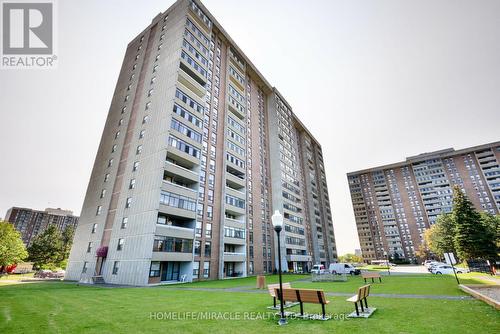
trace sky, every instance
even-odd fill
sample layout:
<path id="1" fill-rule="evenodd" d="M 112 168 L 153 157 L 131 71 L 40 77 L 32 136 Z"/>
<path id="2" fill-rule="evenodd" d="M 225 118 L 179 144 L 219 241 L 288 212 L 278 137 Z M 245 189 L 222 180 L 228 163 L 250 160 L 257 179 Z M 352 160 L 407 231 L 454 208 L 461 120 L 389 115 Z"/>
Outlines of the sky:
<path id="1" fill-rule="evenodd" d="M 322 145 L 339 255 L 354 251 L 359 245 L 346 175 L 349 172 L 404 160 L 408 156 L 453 147 L 457 149 L 500 140 L 500 1 L 426 0 L 412 1 L 402 0 L 328 1 L 266 0 L 241 1 L 227 0 L 205 0 L 205 5 L 271 84 L 277 87 L 291 105 L 294 111 Z M 94 160 L 127 44 L 150 23 L 153 17 L 170 6 L 174 0 L 108 0 L 58 1 L 58 68 L 50 70 L 0 70 L 0 217 L 4 217 L 8 207 L 17 206 L 37 208 L 60 207 L 80 213 Z"/>

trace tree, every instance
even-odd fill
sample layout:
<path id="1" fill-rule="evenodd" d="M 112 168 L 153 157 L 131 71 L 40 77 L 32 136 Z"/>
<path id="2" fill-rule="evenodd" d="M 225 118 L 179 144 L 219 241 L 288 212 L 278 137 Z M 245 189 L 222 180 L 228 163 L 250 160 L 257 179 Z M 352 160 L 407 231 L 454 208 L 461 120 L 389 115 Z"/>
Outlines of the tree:
<path id="1" fill-rule="evenodd" d="M 428 229 L 424 232 L 424 238 L 430 250 L 439 257 L 443 257 L 443 253 L 455 252 L 455 246 L 454 239 L 456 227 L 455 221 L 453 219 L 452 215 L 448 214 L 441 214 L 436 220 L 435 224 Z"/>
<path id="2" fill-rule="evenodd" d="M 415 253 L 419 260 L 422 262 L 431 258 L 432 256 L 429 246 L 425 237 L 425 233 L 429 230 L 426 230 L 424 233 L 424 238 L 419 246 L 417 246 Z"/>
<path id="3" fill-rule="evenodd" d="M 59 266 L 61 262 L 61 254 L 63 251 L 63 244 L 62 235 L 54 225 L 49 225 L 42 233 L 35 237 L 32 243 L 28 248 L 29 258 L 33 263 L 35 268 L 48 268 L 53 269 Z"/>
<path id="4" fill-rule="evenodd" d="M 457 185 L 453 191 L 453 205 L 452 218 L 455 224 L 455 229 L 454 242 L 457 253 L 460 258 L 464 260 L 478 258 L 486 258 L 491 259 L 497 257 L 497 248 L 495 242 L 496 241 L 491 228 L 488 227 L 487 222 L 483 221 L 482 217 L 475 209 L 473 205 Z"/>
<path id="5" fill-rule="evenodd" d="M 24 243 L 22 241 L 21 236 L 19 232 L 15 230 L 14 226 L 8 222 L 0 221 L 0 268 L 3 267 L 21 262 L 28 256 Z"/>
<path id="6" fill-rule="evenodd" d="M 339 262 L 344 263 L 361 263 L 363 262 L 363 258 L 354 254 L 350 253 L 347 253 L 347 254 L 340 256 L 339 257 Z"/>
<path id="7" fill-rule="evenodd" d="M 74 235 L 74 228 L 71 226 L 67 226 L 63 232 L 62 235 L 62 249 L 60 255 L 59 263 L 61 264 L 61 267 L 66 267 L 65 264 L 66 261 L 69 257 Z"/>

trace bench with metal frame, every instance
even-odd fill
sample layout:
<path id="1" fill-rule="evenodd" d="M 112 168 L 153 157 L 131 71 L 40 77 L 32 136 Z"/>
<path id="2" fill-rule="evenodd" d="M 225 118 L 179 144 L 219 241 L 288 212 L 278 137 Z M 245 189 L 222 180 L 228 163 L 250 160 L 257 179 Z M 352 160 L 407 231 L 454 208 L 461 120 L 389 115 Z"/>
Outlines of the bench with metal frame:
<path id="1" fill-rule="evenodd" d="M 279 305 L 277 305 L 277 298 L 275 289 L 279 289 L 279 284 L 268 284 L 267 288 L 268 288 L 269 293 L 273 299 L 273 306 L 270 306 L 267 308 L 272 309 L 279 309 Z M 284 308 L 289 308 L 299 304 L 298 302 L 294 303 L 290 303 L 286 302 L 284 305 Z M 287 282 L 286 283 L 282 283 L 284 289 L 291 288 L 291 284 Z"/>
<path id="2" fill-rule="evenodd" d="M 300 303 L 300 316 L 303 318 L 324 320 L 328 320 L 332 317 L 326 315 L 325 306 L 330 303 L 326 298 L 323 290 L 309 289 L 303 289 L 283 288 L 283 300 L 287 301 L 296 302 Z M 322 316 L 316 315 L 310 315 L 304 314 L 303 303 L 321 304 L 322 308 Z M 280 296 L 279 292 L 279 288 L 275 288 L 275 295 Z M 299 316 L 296 313 L 295 316 Z"/>
<path id="3" fill-rule="evenodd" d="M 364 280 L 365 284 L 367 279 L 371 278 L 372 282 L 373 284 L 374 282 L 374 278 L 378 278 L 380 283 L 381 283 L 381 274 L 377 272 L 363 272 L 361 275 Z"/>
<path id="4" fill-rule="evenodd" d="M 370 308 L 368 307 L 367 298 L 369 296 L 370 290 L 370 285 L 365 285 L 359 288 L 357 294 L 347 299 L 346 301 L 354 303 L 355 307 L 356 318 L 357 317 L 369 317 L 375 310 L 375 308 Z M 358 302 L 359 303 L 361 310 L 362 315 L 361 316 L 359 310 L 358 306 Z M 355 315 L 351 314 L 350 316 L 351 318 Z"/>

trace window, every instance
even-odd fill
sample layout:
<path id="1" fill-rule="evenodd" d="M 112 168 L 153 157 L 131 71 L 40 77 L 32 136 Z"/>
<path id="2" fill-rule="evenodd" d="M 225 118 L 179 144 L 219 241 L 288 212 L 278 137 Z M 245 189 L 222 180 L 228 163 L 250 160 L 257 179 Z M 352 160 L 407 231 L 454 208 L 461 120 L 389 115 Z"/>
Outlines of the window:
<path id="1" fill-rule="evenodd" d="M 176 104 L 174 104 L 173 111 L 175 113 L 185 119 L 199 128 L 203 127 L 202 126 L 202 121 L 188 111 Z"/>
<path id="2" fill-rule="evenodd" d="M 88 245 L 87 249 L 87 253 L 91 253 L 92 249 L 92 242 L 89 242 Z"/>
<path id="3" fill-rule="evenodd" d="M 122 108 L 121 112 L 122 114 L 126 112 L 127 107 L 126 106 Z"/>
<path id="4" fill-rule="evenodd" d="M 189 145 L 183 141 L 175 137 L 171 136 L 168 139 L 169 145 L 176 148 L 181 151 L 193 156 L 197 158 L 200 158 L 200 151 L 197 149 Z"/>
<path id="5" fill-rule="evenodd" d="M 197 142 L 201 143 L 202 139 L 202 135 L 198 132 L 186 126 L 175 119 L 171 119 L 171 128 L 183 134 Z"/>
<path id="6" fill-rule="evenodd" d="M 142 153 L 142 150 L 143 146 L 141 145 L 139 145 L 136 150 L 136 153 L 137 155 Z"/>
<path id="7" fill-rule="evenodd" d="M 148 92 L 148 97 L 152 96 L 152 95 L 154 91 L 154 89 L 150 89 Z"/>
<path id="8" fill-rule="evenodd" d="M 130 208 L 132 204 L 132 198 L 130 197 L 126 199 L 126 203 L 125 208 Z"/>
<path id="9" fill-rule="evenodd" d="M 101 199 L 105 197 L 106 191 L 106 189 L 102 189 L 100 195 L 100 197 Z"/>
<path id="10" fill-rule="evenodd" d="M 227 204 L 238 207 L 244 209 L 245 207 L 245 200 L 241 199 L 228 195 L 226 195 L 226 204 Z"/>
<path id="11" fill-rule="evenodd" d="M 135 161 L 133 165 L 133 167 L 132 171 L 134 172 L 138 170 L 140 162 L 139 164 L 139 161 Z"/>
<path id="12" fill-rule="evenodd" d="M 201 238 L 202 234 L 202 222 L 198 221 L 196 222 L 195 235 L 195 236 Z"/>
<path id="13" fill-rule="evenodd" d="M 192 255 L 193 249 L 193 240 L 174 237 L 166 236 L 155 236 L 153 247 L 153 252 L 166 252 L 187 253 L 191 253 Z"/>
<path id="14" fill-rule="evenodd" d="M 200 256 L 201 254 L 201 241 L 197 240 L 195 240 L 194 245 L 194 255 L 196 256 Z"/>
<path id="15" fill-rule="evenodd" d="M 187 105 L 192 108 L 196 111 L 200 113 L 202 113 L 204 112 L 204 108 L 203 106 L 192 99 L 186 94 L 182 91 L 178 89 L 176 91 L 176 97 L 182 101 Z"/>
<path id="16" fill-rule="evenodd" d="M 207 218 L 210 220 L 212 220 L 213 216 L 213 206 L 208 205 L 207 208 Z"/>
<path id="17" fill-rule="evenodd" d="M 205 243 L 204 252 L 204 256 L 206 257 L 210 257 L 211 255 L 211 241 L 206 241 Z"/>
<path id="18" fill-rule="evenodd" d="M 105 173 L 104 182 L 108 182 L 110 174 L 108 172 L 106 175 Z"/>
<path id="19" fill-rule="evenodd" d="M 112 273 L 113 275 L 117 275 L 119 268 L 119 261 L 114 261 L 113 266 Z"/>
<path id="20" fill-rule="evenodd" d="M 96 216 L 100 215 L 102 210 L 102 206 L 97 206 L 96 212 Z"/>
<path id="21" fill-rule="evenodd" d="M 117 250 L 117 251 L 121 251 L 123 248 L 124 244 L 124 240 L 125 239 L 122 238 L 118 239 Z"/>
<path id="22" fill-rule="evenodd" d="M 109 159 L 108 162 L 108 167 L 112 167 L 113 163 L 113 159 Z"/>
<path id="23" fill-rule="evenodd" d="M 198 261 L 194 261 L 193 264 L 193 278 L 199 278 L 199 274 L 200 262 Z"/>
<path id="24" fill-rule="evenodd" d="M 122 217 L 121 228 L 122 229 L 126 229 L 127 227 L 128 221 L 128 217 L 124 217 L 123 219 Z"/>
<path id="25" fill-rule="evenodd" d="M 212 225 L 211 223 L 207 223 L 206 226 L 205 236 L 209 238 L 213 237 L 212 236 Z"/>
<path id="26" fill-rule="evenodd" d="M 149 277 L 160 277 L 160 262 L 151 262 L 150 271 Z"/>
<path id="27" fill-rule="evenodd" d="M 92 234 L 96 233 L 97 225 L 97 223 L 94 223 L 91 231 Z"/>
<path id="28" fill-rule="evenodd" d="M 208 278 L 210 273 L 210 262 L 206 261 L 205 263 L 204 261 L 204 265 L 203 276 L 204 278 Z"/>
<path id="29" fill-rule="evenodd" d="M 143 139 L 145 134 L 145 130 L 141 130 L 139 134 L 139 139 Z"/>
<path id="30" fill-rule="evenodd" d="M 116 152 L 117 146 L 115 143 L 112 147 L 111 153 L 112 153 Z"/>
<path id="31" fill-rule="evenodd" d="M 115 139 L 117 139 L 120 135 L 120 131 L 117 131 L 115 134 Z"/>
<path id="32" fill-rule="evenodd" d="M 129 189 L 134 189 L 135 187 L 135 179 L 131 179 L 129 185 Z"/>
<path id="33" fill-rule="evenodd" d="M 184 196 L 164 191 L 162 191 L 160 197 L 160 204 L 166 205 L 168 206 L 180 208 L 186 210 L 192 211 L 196 211 L 196 202 L 194 199 Z"/>
<path id="34" fill-rule="evenodd" d="M 123 121 L 124 122 L 123 118 L 121 118 L 118 123 L 119 126 L 123 125 Z"/>

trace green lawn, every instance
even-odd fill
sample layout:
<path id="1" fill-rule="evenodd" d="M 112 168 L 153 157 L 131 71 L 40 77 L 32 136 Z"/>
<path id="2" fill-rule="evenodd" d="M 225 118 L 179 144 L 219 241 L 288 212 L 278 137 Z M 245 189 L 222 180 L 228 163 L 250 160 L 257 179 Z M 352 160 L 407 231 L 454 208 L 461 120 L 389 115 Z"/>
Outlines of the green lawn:
<path id="1" fill-rule="evenodd" d="M 79 286 L 74 283 L 54 282 L 4 285 L 0 286 L 0 333 L 160 333 L 322 333 L 366 333 L 368 329 L 374 333 L 497 333 L 500 326 L 500 312 L 477 300 L 438 300 L 371 297 L 369 303 L 378 309 L 370 319 L 343 319 L 343 315 L 352 312 L 353 306 L 345 301 L 346 297 L 327 297 L 331 301 L 326 311 L 338 316 L 336 320 L 318 321 L 291 319 L 286 327 L 278 327 L 271 311 L 265 308 L 273 302 L 268 295 L 255 291 L 255 277 L 232 280 L 194 283 L 167 287 L 141 288 L 106 288 L 90 286 Z M 423 277 L 383 277 L 383 284 L 374 284 L 374 293 L 383 291 L 404 294 L 414 293 L 444 295 L 461 295 L 451 277 L 428 275 L 427 279 Z M 292 286 L 319 287 L 329 291 L 352 291 L 360 284 L 358 276 L 346 282 L 328 283 L 304 283 L 305 275 L 287 275 L 284 281 L 292 281 Z M 241 286 L 254 292 L 228 292 L 217 289 L 193 290 L 177 289 L 181 287 L 220 288 Z M 188 315 L 195 316 L 208 315 L 202 312 L 215 312 L 224 319 L 214 320 L 185 319 Z M 306 312 L 319 312 L 320 307 L 306 304 Z M 276 276 L 267 276 L 267 282 L 276 282 Z M 176 312 L 167 320 L 164 312 Z"/>

